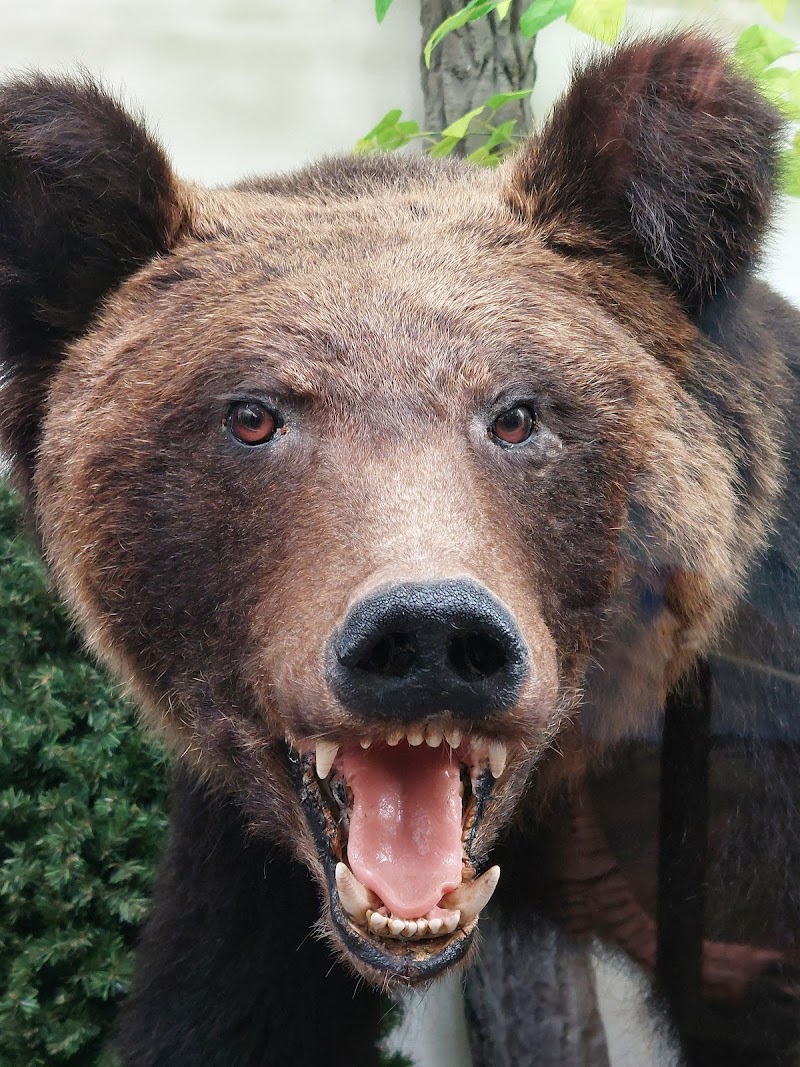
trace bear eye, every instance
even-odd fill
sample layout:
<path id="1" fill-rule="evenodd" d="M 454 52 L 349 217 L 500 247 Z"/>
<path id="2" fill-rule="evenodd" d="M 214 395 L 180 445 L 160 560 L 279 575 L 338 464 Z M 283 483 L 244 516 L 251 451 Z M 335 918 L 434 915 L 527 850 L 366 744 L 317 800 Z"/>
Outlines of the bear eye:
<path id="1" fill-rule="evenodd" d="M 502 444 L 511 446 L 521 444 L 528 440 L 538 427 L 535 410 L 526 405 L 518 405 L 503 412 L 496 418 L 489 428 L 489 434 Z"/>
<path id="2" fill-rule="evenodd" d="M 248 400 L 234 403 L 230 409 L 226 420 L 226 424 L 234 438 L 245 445 L 252 446 L 263 444 L 272 439 L 281 428 L 282 424 L 278 416 L 258 401 Z"/>

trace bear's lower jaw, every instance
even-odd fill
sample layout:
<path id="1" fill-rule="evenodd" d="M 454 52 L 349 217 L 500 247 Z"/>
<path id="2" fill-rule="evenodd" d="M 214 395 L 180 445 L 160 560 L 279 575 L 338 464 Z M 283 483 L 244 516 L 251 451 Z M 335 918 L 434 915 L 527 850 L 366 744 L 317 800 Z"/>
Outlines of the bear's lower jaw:
<path id="1" fill-rule="evenodd" d="M 428 897 L 423 914 L 417 915 L 411 899 L 399 915 L 391 910 L 376 892 L 359 881 L 348 863 L 349 825 L 352 810 L 352 794 L 342 774 L 320 776 L 312 751 L 299 752 L 290 745 L 289 756 L 303 807 L 325 870 L 330 917 L 338 946 L 343 949 L 348 962 L 367 978 L 382 985 L 408 985 L 428 981 L 464 958 L 470 948 L 480 912 L 496 888 L 500 868 L 494 867 L 477 876 L 481 866 L 473 856 L 472 846 L 495 782 L 491 767 L 486 765 L 485 753 L 478 759 L 469 743 L 464 744 L 455 765 L 461 767 L 462 808 L 460 830 L 456 828 L 455 848 L 460 834 L 460 849 L 454 878 L 450 878 L 433 908 Z M 412 762 L 416 754 L 409 748 L 408 757 Z"/>
<path id="2" fill-rule="evenodd" d="M 466 928 L 457 926 L 452 933 L 423 940 L 394 939 L 376 936 L 369 928 L 355 923 L 343 908 L 336 884 L 336 879 L 329 874 L 328 891 L 330 914 L 337 937 L 338 946 L 350 966 L 385 991 L 421 984 L 431 981 L 453 966 L 464 961 L 472 945 L 477 924 L 477 918 Z"/>

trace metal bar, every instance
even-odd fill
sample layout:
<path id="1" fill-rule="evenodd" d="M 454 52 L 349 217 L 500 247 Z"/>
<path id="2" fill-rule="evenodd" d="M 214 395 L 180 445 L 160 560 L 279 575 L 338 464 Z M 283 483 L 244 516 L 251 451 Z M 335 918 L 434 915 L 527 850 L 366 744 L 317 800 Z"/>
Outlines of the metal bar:
<path id="1" fill-rule="evenodd" d="M 711 724 L 711 673 L 707 660 L 700 660 L 695 669 L 669 696 L 666 703 L 661 753 L 657 919 L 658 927 L 656 976 L 680 1029 L 685 1032 L 701 1007 L 706 859 L 709 810 L 709 771 Z"/>

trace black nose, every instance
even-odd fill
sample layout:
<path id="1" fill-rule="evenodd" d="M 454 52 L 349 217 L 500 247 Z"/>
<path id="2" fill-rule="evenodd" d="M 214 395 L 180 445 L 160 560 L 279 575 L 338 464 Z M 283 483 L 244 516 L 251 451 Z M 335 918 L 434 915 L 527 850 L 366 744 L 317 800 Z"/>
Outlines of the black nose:
<path id="1" fill-rule="evenodd" d="M 381 588 L 355 604 L 329 644 L 327 663 L 328 682 L 342 704 L 370 719 L 412 721 L 446 710 L 458 717 L 478 718 L 513 705 L 528 672 L 529 652 L 509 610 L 476 581 L 461 579 L 421 583 L 405 583 Z"/>

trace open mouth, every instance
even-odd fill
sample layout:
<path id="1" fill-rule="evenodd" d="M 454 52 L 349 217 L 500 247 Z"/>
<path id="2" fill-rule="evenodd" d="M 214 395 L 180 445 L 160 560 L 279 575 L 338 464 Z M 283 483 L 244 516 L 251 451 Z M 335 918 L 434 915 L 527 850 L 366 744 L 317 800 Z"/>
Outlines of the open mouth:
<path id="1" fill-rule="evenodd" d="M 471 849 L 495 780 L 504 773 L 508 749 L 503 742 L 463 734 L 459 728 L 427 723 L 341 743 L 329 740 L 292 745 L 292 760 L 299 778 L 301 800 L 326 868 L 332 918 L 345 944 L 367 967 L 379 971 L 382 977 L 412 982 L 429 979 L 465 955 L 480 915 L 496 887 L 500 872 L 497 866 L 481 873 Z"/>

